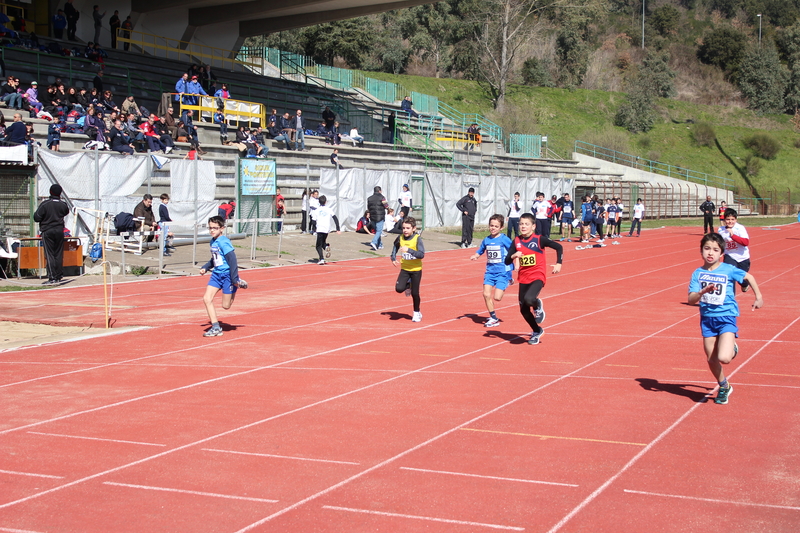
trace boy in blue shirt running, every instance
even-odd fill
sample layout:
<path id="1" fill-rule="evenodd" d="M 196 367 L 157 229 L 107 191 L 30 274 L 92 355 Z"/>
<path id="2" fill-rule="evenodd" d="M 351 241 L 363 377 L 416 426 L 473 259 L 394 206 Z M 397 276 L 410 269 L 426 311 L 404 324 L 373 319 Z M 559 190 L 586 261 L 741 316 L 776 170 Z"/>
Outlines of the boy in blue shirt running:
<path id="1" fill-rule="evenodd" d="M 219 216 L 212 216 L 208 222 L 208 229 L 211 236 L 210 246 L 212 257 L 200 270 L 201 276 L 210 271 L 211 275 L 203 300 L 211 323 L 211 328 L 204 333 L 204 337 L 222 336 L 223 332 L 216 315 L 212 300 L 221 289 L 223 293 L 222 304 L 223 309 L 230 309 L 234 300 L 238 288 L 247 288 L 247 283 L 238 277 L 238 265 L 233 245 L 227 237 L 223 235 L 225 221 Z"/>
<path id="2" fill-rule="evenodd" d="M 750 274 L 736 267 L 722 262 L 726 242 L 719 234 L 713 233 L 704 236 L 701 240 L 701 255 L 705 264 L 693 273 L 689 286 L 688 304 L 693 305 L 700 303 L 701 331 L 709 368 L 719 384 L 718 394 L 714 401 L 718 404 L 726 404 L 733 388 L 726 379 L 721 364 L 728 364 L 738 353 L 738 347 L 735 340 L 738 336 L 737 318 L 739 314 L 739 309 L 734 292 L 734 284 L 747 280 L 752 288 L 755 298 L 752 308 L 754 310 L 763 307 L 763 299 L 754 277 Z"/>
<path id="3" fill-rule="evenodd" d="M 490 235 L 484 238 L 475 254 L 469 258 L 476 261 L 485 251 L 487 255 L 487 263 L 484 278 L 483 295 L 490 318 L 485 322 L 484 327 L 497 327 L 500 323 L 494 309 L 494 301 L 501 302 L 505 289 L 513 282 L 512 271 L 512 265 L 505 265 L 505 258 L 512 244 L 508 236 L 501 234 L 504 223 L 504 217 L 498 213 L 490 217 L 489 224 Z"/>

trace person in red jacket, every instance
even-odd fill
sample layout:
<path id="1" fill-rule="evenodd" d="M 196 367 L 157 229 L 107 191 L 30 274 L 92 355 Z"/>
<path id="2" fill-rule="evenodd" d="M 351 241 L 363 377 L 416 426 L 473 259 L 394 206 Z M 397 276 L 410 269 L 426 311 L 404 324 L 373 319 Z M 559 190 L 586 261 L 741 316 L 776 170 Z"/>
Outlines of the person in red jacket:
<path id="1" fill-rule="evenodd" d="M 520 218 L 520 236 L 515 238 L 504 260 L 507 265 L 517 262 L 519 266 L 518 271 L 519 297 L 520 313 L 533 330 L 528 344 L 532 345 L 539 344 L 544 331 L 539 324 L 545 320 L 545 313 L 542 300 L 538 297 L 546 282 L 547 272 L 547 266 L 545 248 L 553 248 L 557 254 L 557 260 L 552 270 L 553 275 L 561 271 L 563 256 L 563 247 L 558 243 L 550 240 L 548 236 L 534 234 L 535 219 L 531 213 L 525 213 Z"/>

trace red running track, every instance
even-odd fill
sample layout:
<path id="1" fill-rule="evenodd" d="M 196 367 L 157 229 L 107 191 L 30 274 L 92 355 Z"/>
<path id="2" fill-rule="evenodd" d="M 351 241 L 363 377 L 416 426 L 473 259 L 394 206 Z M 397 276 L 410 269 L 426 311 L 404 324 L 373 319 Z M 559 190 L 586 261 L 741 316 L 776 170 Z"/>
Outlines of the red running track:
<path id="1" fill-rule="evenodd" d="M 770 231 L 751 228 L 753 272 L 764 292 L 765 308 L 751 312 L 752 294 L 740 295 L 740 355 L 726 370 L 735 389 L 727 406 L 702 401 L 716 386 L 705 364 L 696 309 L 685 304 L 689 276 L 699 264 L 699 230 L 659 229 L 606 248 L 578 251 L 567 245 L 563 273 L 551 276 L 543 294 L 548 314 L 542 344 L 530 347 L 520 335 L 529 333 L 516 308 L 516 286 L 499 306 L 500 328 L 483 329 L 482 262 L 469 262 L 472 249 L 432 253 L 424 260 L 422 324 L 410 323 L 410 300 L 393 292 L 396 270 L 383 258 L 247 272 L 250 287 L 221 318 L 226 325 L 224 337 L 202 338 L 207 321 L 200 299 L 207 279 L 197 277 L 115 285 L 113 299 L 115 326 L 139 325 L 147 328 L 76 341 L 0 352 L 0 532 L 356 532 L 365 531 L 692 532 L 796 532 L 800 524 L 800 393 L 797 355 L 800 349 L 800 225 Z M 102 324 L 102 289 L 88 286 L 3 295 L 0 319 L 76 325 Z"/>

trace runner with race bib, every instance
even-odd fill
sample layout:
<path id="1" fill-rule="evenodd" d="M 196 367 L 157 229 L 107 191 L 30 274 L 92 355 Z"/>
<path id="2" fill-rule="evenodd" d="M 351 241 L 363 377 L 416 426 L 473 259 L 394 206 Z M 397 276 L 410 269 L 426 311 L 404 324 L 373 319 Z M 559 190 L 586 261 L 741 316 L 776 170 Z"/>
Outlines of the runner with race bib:
<path id="1" fill-rule="evenodd" d="M 469 258 L 475 262 L 485 251 L 487 259 L 486 271 L 484 276 L 483 295 L 490 316 L 484 324 L 485 327 L 497 327 L 501 322 L 497 317 L 494 307 L 494 301 L 500 302 L 503 298 L 505 289 L 513 282 L 513 265 L 505 265 L 505 258 L 512 245 L 510 238 L 500 233 L 504 224 L 504 217 L 498 213 L 490 217 L 489 222 L 490 235 L 484 238 L 475 254 Z"/>

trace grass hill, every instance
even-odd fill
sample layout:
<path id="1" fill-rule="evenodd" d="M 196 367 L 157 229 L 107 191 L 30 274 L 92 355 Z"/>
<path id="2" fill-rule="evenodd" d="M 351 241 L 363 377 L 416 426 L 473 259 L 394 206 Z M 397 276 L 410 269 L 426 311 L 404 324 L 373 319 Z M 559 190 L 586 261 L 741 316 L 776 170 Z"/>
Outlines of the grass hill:
<path id="1" fill-rule="evenodd" d="M 625 93 L 594 90 L 512 86 L 505 111 L 498 112 L 493 109 L 490 100 L 474 81 L 385 74 L 372 72 L 368 76 L 398 83 L 410 90 L 432 95 L 465 113 L 479 113 L 502 125 L 506 133 L 527 133 L 547 135 L 550 148 L 567 158 L 571 154 L 575 140 L 581 140 L 634 155 L 706 173 L 736 179 L 737 193 L 743 197 L 776 197 L 772 203 L 787 203 L 787 190 L 791 191 L 793 203 L 800 203 L 800 139 L 788 115 L 758 115 L 754 112 L 740 107 L 697 104 L 673 99 L 661 99 L 658 103 L 659 119 L 653 129 L 645 134 L 632 134 L 612 124 L 617 110 L 626 99 Z M 772 159 L 757 158 L 759 163 L 753 163 L 753 152 L 744 142 L 757 133 L 769 134 L 780 144 L 780 152 Z M 716 143 L 701 147 L 694 139 L 694 128 L 699 121 L 710 124 L 716 134 Z M 752 165 L 748 173 L 748 157 Z M 761 165 L 756 173 L 753 165 Z"/>

